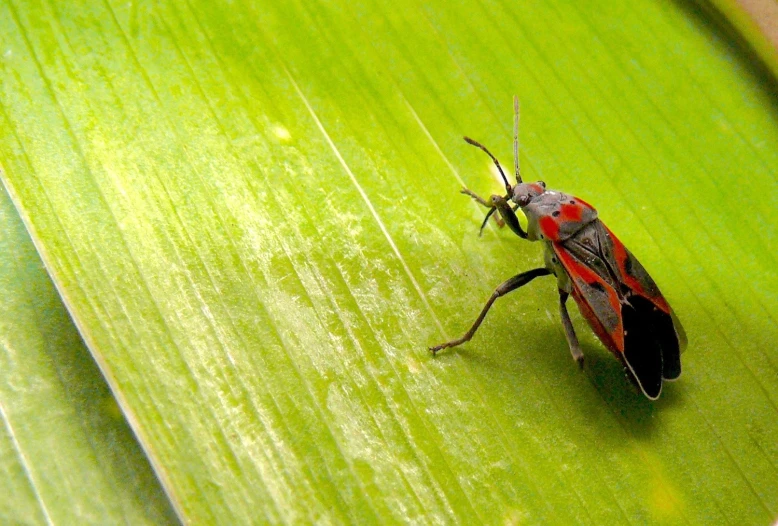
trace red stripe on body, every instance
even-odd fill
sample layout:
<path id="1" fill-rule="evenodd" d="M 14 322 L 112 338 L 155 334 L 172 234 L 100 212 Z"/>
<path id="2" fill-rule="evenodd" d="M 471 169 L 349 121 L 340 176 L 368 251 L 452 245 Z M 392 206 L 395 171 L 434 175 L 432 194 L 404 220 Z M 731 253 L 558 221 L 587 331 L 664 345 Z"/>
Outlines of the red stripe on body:
<path id="1" fill-rule="evenodd" d="M 593 270 L 577 260 L 559 243 L 554 243 L 553 247 L 563 267 L 570 277 L 574 286 L 573 295 L 579 305 L 579 309 L 599 338 L 611 351 L 623 353 L 624 349 L 623 323 L 621 316 L 621 306 L 616 291 Z M 612 333 L 607 330 L 596 316 L 586 297 L 582 292 L 579 283 L 600 283 L 608 293 L 608 300 L 610 308 L 616 313 L 619 321 Z"/>
<path id="2" fill-rule="evenodd" d="M 603 226 L 610 236 L 613 248 L 613 254 L 623 278 L 625 284 L 636 293 L 646 298 L 663 311 L 669 315 L 670 309 L 669 305 L 660 293 L 654 296 L 649 295 L 639 280 L 629 274 L 626 269 L 626 263 L 629 257 L 630 257 L 625 247 L 611 231 L 604 224 Z"/>

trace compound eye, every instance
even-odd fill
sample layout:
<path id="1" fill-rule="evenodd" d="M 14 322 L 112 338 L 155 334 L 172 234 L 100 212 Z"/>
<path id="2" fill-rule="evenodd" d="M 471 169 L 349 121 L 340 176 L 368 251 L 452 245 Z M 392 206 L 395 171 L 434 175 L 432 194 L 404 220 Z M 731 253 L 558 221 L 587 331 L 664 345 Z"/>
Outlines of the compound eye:
<path id="1" fill-rule="evenodd" d="M 538 183 L 541 187 L 545 189 L 546 187 L 546 183 L 543 181 L 538 181 Z"/>

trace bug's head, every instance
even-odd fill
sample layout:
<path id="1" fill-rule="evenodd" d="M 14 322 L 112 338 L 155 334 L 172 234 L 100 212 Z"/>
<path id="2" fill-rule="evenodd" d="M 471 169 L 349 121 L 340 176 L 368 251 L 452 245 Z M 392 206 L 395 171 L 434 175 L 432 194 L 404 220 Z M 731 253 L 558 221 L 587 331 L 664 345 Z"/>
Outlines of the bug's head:
<path id="1" fill-rule="evenodd" d="M 538 181 L 534 183 L 520 183 L 514 186 L 513 185 L 511 199 L 513 201 L 521 207 L 523 207 L 530 203 L 534 198 L 544 193 L 547 185 L 542 181 Z"/>

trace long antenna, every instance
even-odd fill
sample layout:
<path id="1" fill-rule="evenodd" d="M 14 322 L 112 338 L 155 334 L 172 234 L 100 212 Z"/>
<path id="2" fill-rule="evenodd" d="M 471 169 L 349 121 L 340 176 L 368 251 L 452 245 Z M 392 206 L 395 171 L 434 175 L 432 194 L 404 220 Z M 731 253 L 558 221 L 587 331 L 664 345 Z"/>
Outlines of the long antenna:
<path id="1" fill-rule="evenodd" d="M 479 148 L 485 152 L 492 159 L 503 179 L 505 184 L 506 190 L 508 194 L 512 194 L 512 187 L 508 181 L 504 173 L 498 160 L 489 152 L 487 148 L 478 142 L 466 136 L 465 135 L 464 140 L 470 144 Z"/>
<path id="2" fill-rule="evenodd" d="M 517 182 L 517 184 L 522 183 L 522 179 L 520 175 L 519 146 L 518 134 L 519 128 L 519 101 L 517 96 L 514 96 L 514 145 L 513 143 L 514 151 L 514 157 L 515 175 Z"/>

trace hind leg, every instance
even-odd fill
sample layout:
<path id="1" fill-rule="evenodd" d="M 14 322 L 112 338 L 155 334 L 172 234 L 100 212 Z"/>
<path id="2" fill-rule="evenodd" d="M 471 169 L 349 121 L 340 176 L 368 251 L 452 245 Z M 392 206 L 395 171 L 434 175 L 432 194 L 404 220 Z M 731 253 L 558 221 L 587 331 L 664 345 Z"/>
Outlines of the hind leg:
<path id="1" fill-rule="evenodd" d="M 528 283 L 537 277 L 545 276 L 552 273 L 547 268 L 543 267 L 524 272 L 509 279 L 497 287 L 472 326 L 465 335 L 460 338 L 429 348 L 433 355 L 442 349 L 457 346 L 470 340 L 477 330 L 494 302 L 500 297 Z"/>

